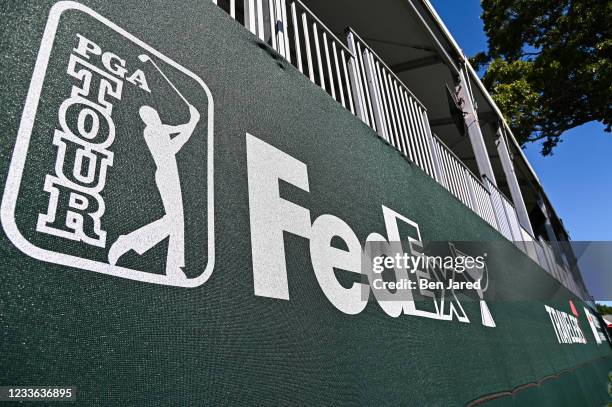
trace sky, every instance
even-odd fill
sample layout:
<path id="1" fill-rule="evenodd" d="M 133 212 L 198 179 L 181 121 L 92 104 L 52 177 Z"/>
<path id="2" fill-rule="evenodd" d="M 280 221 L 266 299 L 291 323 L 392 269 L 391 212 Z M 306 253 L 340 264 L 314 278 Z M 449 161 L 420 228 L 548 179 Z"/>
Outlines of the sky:
<path id="1" fill-rule="evenodd" d="M 538 143 L 531 143 L 526 146 L 524 153 L 537 174 L 546 193 L 573 241 L 605 241 L 612 242 L 612 134 L 604 132 L 604 125 L 593 122 L 575 128 L 562 134 L 562 141 L 554 150 L 552 156 L 543 157 L 540 153 L 542 146 Z M 487 39 L 480 16 L 482 11 L 479 0 L 430 0 L 447 27 L 467 56 L 471 56 L 487 49 Z M 580 263 L 586 281 L 598 281 L 607 275 L 600 275 L 600 271 L 585 265 L 589 259 L 583 259 Z M 595 300 L 599 302 L 612 306 L 611 292 Z M 611 271 L 604 265 L 604 274 Z M 610 247 L 611 242 L 603 247 Z"/>
<path id="2" fill-rule="evenodd" d="M 592 122 L 563 133 L 563 142 L 556 147 L 552 156 L 543 157 L 540 153 L 541 147 L 538 143 L 531 143 L 525 148 L 524 152 L 539 178 L 546 193 L 573 240 L 578 241 L 589 241 L 593 240 L 612 241 L 612 134 L 604 132 L 603 124 Z M 466 55 L 470 56 L 487 49 L 487 39 L 480 16 L 481 9 L 479 0 L 430 0 L 453 36 Z"/>

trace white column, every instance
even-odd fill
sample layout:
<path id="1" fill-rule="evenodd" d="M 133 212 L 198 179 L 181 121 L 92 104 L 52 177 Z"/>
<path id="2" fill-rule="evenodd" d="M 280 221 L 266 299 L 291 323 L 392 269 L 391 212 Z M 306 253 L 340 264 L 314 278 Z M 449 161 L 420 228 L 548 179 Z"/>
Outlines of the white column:
<path id="1" fill-rule="evenodd" d="M 546 235 L 555 255 L 556 259 L 559 264 L 562 264 L 562 257 L 561 255 L 562 251 L 560 246 L 558 237 L 557 237 L 551 222 L 551 217 L 543 197 L 539 197 L 538 204 L 541 210 L 545 217 L 544 228 Z"/>
<path id="2" fill-rule="evenodd" d="M 498 138 L 496 142 L 497 149 L 506 178 L 519 221 L 522 227 L 534 236 L 533 230 L 520 188 L 509 152 L 502 127 L 500 127 L 497 132 Z"/>
<path id="3" fill-rule="evenodd" d="M 456 88 L 459 98 L 464 101 L 462 108 L 464 115 L 464 119 L 467 127 L 468 133 L 479 171 L 481 176 L 489 179 L 496 187 L 497 185 L 484 140 L 479 124 L 474 102 L 471 93 L 467 75 L 463 68 L 459 75 L 459 82 Z"/>

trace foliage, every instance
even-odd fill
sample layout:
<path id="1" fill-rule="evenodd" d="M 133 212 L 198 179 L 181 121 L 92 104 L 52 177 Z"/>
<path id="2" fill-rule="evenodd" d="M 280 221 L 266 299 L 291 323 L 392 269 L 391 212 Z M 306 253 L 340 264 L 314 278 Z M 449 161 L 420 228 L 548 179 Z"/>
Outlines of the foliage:
<path id="1" fill-rule="evenodd" d="M 598 303 L 596 305 L 598 313 L 600 314 L 603 315 L 612 315 L 612 307 L 602 304 Z"/>
<path id="2" fill-rule="evenodd" d="M 572 128 L 591 121 L 598 121 L 604 124 L 609 133 L 612 125 L 612 38 L 610 34 L 612 15 L 612 1 L 603 0 L 482 0 L 483 13 L 482 17 L 488 38 L 488 52 L 476 55 L 471 61 L 477 69 L 487 66 L 483 81 L 504 114 L 520 144 L 543 139 L 543 155 L 549 155 L 558 143 L 563 132 Z"/>

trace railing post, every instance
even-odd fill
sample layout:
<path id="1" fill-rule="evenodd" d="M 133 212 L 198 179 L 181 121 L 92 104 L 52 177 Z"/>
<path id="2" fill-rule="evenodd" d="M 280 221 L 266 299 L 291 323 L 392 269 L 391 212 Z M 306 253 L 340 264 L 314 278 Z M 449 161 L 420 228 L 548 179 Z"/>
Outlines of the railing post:
<path id="1" fill-rule="evenodd" d="M 481 177 L 485 177 L 496 186 L 497 185 L 484 140 L 479 124 L 474 102 L 472 98 L 469 86 L 469 79 L 464 67 L 459 74 L 459 82 L 456 88 L 459 97 L 463 102 L 462 108 L 468 133 Z"/>
<path id="2" fill-rule="evenodd" d="M 426 135 L 431 152 L 432 160 L 435 174 L 434 178 L 442 185 L 446 187 L 445 182 L 442 171 L 442 168 L 439 155 L 437 149 L 435 148 L 433 136 L 429 122 L 428 118 L 427 111 L 424 111 L 423 116 L 424 121 L 423 125 L 426 131 Z"/>
<path id="3" fill-rule="evenodd" d="M 526 230 L 533 236 L 534 234 L 533 230 L 516 175 L 514 168 L 505 139 L 505 135 L 502 128 L 498 127 L 497 133 L 498 137 L 496 141 L 497 149 L 501 162 L 507 181 L 518 218 L 521 225 Z"/>
<path id="4" fill-rule="evenodd" d="M 367 118 L 365 102 L 361 81 L 361 75 L 357 58 L 358 58 L 357 49 L 354 37 L 351 31 L 349 29 L 347 36 L 348 47 L 353 56 L 349 61 L 349 71 L 355 108 L 357 115 L 363 122 L 369 125 Z"/>
<path id="5" fill-rule="evenodd" d="M 244 18 L 246 27 L 249 31 L 255 35 L 257 35 L 256 22 L 256 16 L 257 12 L 255 8 L 255 0 L 244 0 Z"/>
<path id="6" fill-rule="evenodd" d="M 271 42 L 272 48 L 278 52 L 276 30 L 276 23 L 275 4 L 275 0 L 268 0 L 268 13 L 269 17 L 270 35 Z"/>
<path id="7" fill-rule="evenodd" d="M 276 39 L 277 48 L 276 49 L 278 53 L 288 60 L 287 55 L 285 36 L 286 32 L 286 22 L 284 17 L 283 19 L 282 7 L 281 0 L 274 0 L 272 5 L 272 2 L 270 7 L 274 7 L 270 14 L 274 16 L 274 25 L 273 23 L 274 31 L 273 35 L 274 35 Z"/>
<path id="8" fill-rule="evenodd" d="M 472 210 L 480 216 L 480 210 L 474 189 L 473 181 L 471 179 L 469 175 L 469 171 L 467 168 L 463 168 L 463 169 L 467 175 L 466 177 L 467 181 L 469 194 L 471 203 L 472 203 Z"/>
<path id="9" fill-rule="evenodd" d="M 282 19 L 282 24 L 284 43 L 285 57 L 289 63 L 291 63 L 290 40 L 288 29 L 289 21 L 287 13 L 286 4 L 286 0 L 281 0 L 280 9 L 280 15 Z"/>
<path id="10" fill-rule="evenodd" d="M 378 85 L 376 68 L 372 58 L 368 50 L 364 50 L 363 54 L 364 58 L 365 72 L 372 101 L 372 105 L 374 120 L 380 136 L 389 141 L 388 133 L 383 112 L 381 90 Z"/>
<path id="11" fill-rule="evenodd" d="M 509 219 L 507 214 L 506 209 L 501 196 L 495 185 L 485 176 L 483 180 L 486 188 L 488 190 L 496 220 L 498 225 L 498 231 L 504 235 L 508 240 L 512 240 L 512 233 Z M 504 229 L 504 225 L 507 225 L 507 233 Z"/>

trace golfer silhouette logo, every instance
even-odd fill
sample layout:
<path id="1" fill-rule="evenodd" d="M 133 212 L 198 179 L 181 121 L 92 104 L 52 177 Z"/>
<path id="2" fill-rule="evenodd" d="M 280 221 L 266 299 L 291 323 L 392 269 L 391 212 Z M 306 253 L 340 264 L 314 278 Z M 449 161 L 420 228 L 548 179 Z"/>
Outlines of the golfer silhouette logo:
<path id="1" fill-rule="evenodd" d="M 185 265 L 185 231 L 182 195 L 179 172 L 177 164 L 176 155 L 192 135 L 200 119 L 200 115 L 197 109 L 191 105 L 151 58 L 146 55 L 140 55 L 139 59 L 144 62 L 150 62 L 187 105 L 190 113 L 190 121 L 184 124 L 176 125 L 164 124 L 161 119 L 157 110 L 149 106 L 142 106 L 138 112 L 145 125 L 143 137 L 156 165 L 155 182 L 160 194 L 165 214 L 161 218 L 143 226 L 126 235 L 121 235 L 111 246 L 108 255 L 109 264 L 115 265 L 121 256 L 131 250 L 141 255 L 149 250 L 165 239 L 169 238 L 166 262 L 166 277 L 176 282 L 187 279 L 182 269 Z"/>

